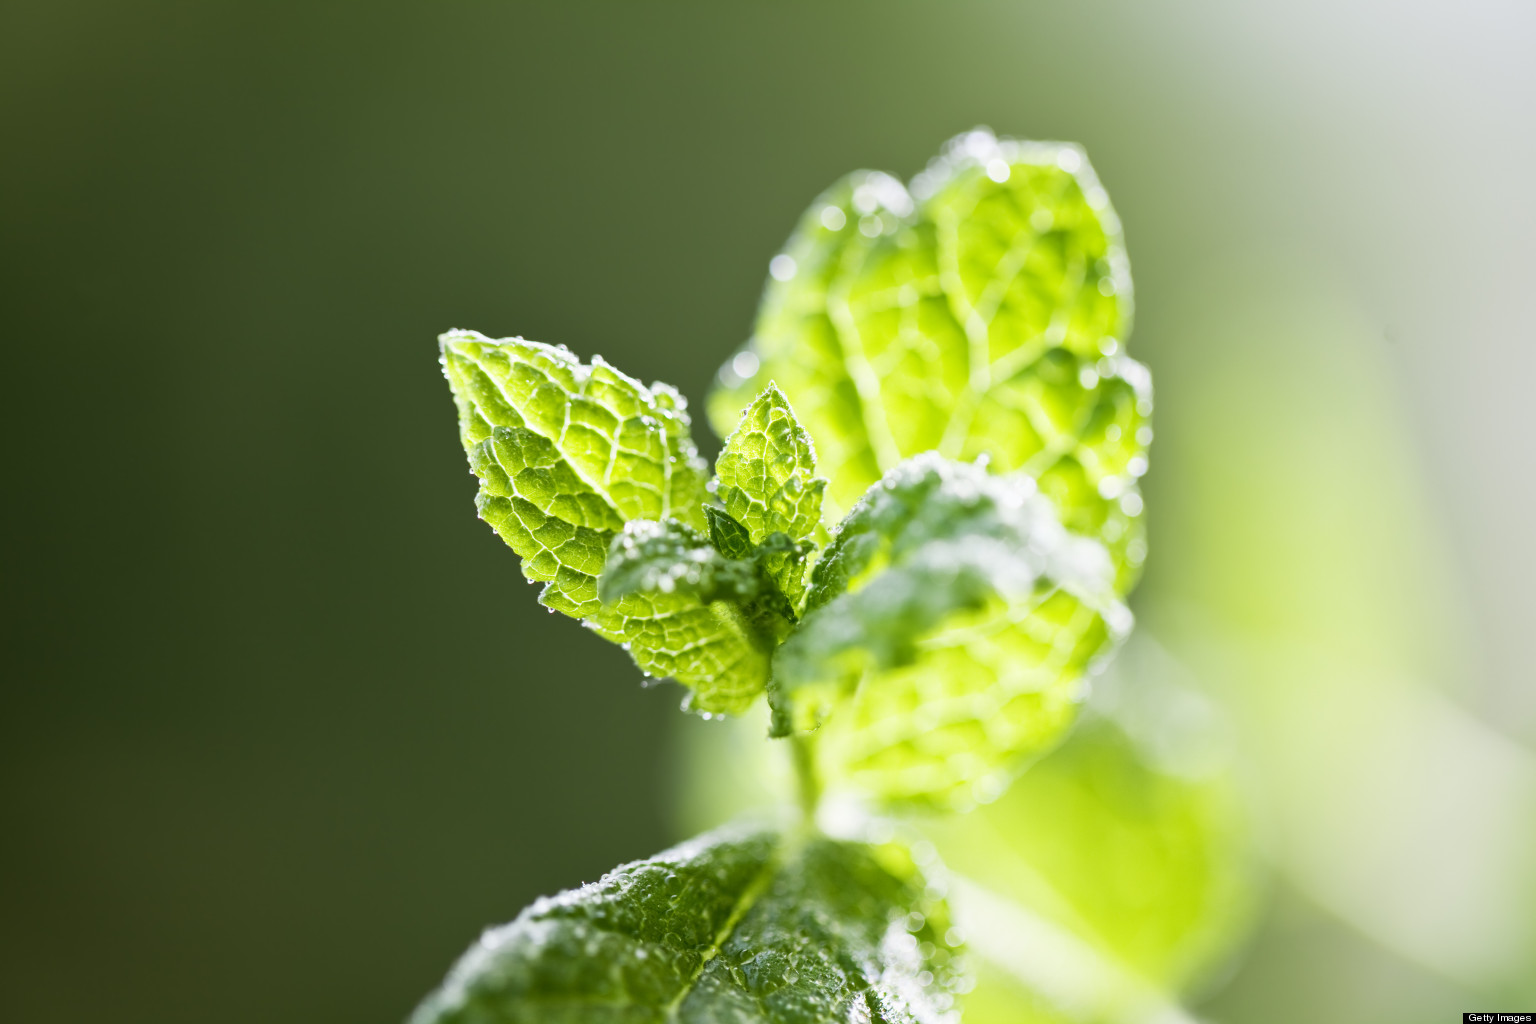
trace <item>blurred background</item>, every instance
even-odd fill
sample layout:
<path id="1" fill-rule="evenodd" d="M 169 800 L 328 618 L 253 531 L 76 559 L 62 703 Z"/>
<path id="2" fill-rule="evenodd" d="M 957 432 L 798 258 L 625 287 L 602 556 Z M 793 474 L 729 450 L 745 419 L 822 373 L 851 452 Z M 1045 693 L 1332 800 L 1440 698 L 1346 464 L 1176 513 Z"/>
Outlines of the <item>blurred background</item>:
<path id="1" fill-rule="evenodd" d="M 1143 639 L 1112 691 L 1135 689 L 1137 664 L 1172 673 L 1218 717 L 1255 864 L 1239 954 L 1217 957 L 1190 999 L 1216 1022 L 1451 1021 L 1462 1011 L 1536 1008 L 1536 660 L 1532 653 L 1535 488 L 1536 7 L 1515 2 L 1017 3 L 273 3 L 51 0 L 0 5 L 0 316 L 5 326 L 4 714 L 0 716 L 0 1019 L 141 1024 L 400 1021 L 487 923 L 678 839 L 705 806 L 679 781 L 698 745 L 671 686 L 645 691 L 624 654 L 538 608 L 509 551 L 478 521 L 433 338 L 449 326 L 562 343 L 702 400 L 716 367 L 748 334 L 767 263 L 816 192 L 856 166 L 911 176 L 949 136 L 971 127 L 1084 143 L 1124 222 L 1138 291 L 1132 354 L 1152 367 L 1159 398 L 1147 493 L 1152 555 L 1134 602 Z"/>

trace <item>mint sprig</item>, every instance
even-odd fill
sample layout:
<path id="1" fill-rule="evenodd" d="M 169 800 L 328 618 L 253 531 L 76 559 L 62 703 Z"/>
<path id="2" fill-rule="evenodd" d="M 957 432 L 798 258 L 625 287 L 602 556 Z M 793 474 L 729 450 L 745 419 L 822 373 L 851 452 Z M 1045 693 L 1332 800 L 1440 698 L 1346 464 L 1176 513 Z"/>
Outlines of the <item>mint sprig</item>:
<path id="1" fill-rule="evenodd" d="M 832 788 L 887 812 L 912 804 L 959 811 L 998 797 L 1018 773 L 1067 735 L 1090 677 L 1132 625 L 1123 601 L 1146 556 L 1138 478 L 1145 472 L 1151 376 L 1123 353 L 1131 319 L 1131 282 L 1117 218 L 1081 150 L 1069 145 L 1001 141 L 980 130 L 957 138 L 908 187 L 880 172 L 855 172 L 817 199 L 774 264 L 751 342 L 722 371 L 708 410 L 725 443 L 710 477 L 692 442 L 686 404 L 673 387 L 642 384 L 598 358 L 584 364 L 564 348 L 455 330 L 441 337 L 442 362 L 459 409 L 460 435 L 480 486 L 476 508 L 514 550 L 543 602 L 625 648 L 645 675 L 675 679 L 687 689 L 684 708 L 707 715 L 744 713 L 766 694 L 774 734 L 792 745 L 804 817 L 797 826 L 718 831 L 534 906 L 477 945 L 415 1017 L 416 1024 L 587 1021 L 954 1021 L 965 979 L 939 876 L 926 876 L 902 843 L 831 840 L 816 828 L 820 792 Z"/>

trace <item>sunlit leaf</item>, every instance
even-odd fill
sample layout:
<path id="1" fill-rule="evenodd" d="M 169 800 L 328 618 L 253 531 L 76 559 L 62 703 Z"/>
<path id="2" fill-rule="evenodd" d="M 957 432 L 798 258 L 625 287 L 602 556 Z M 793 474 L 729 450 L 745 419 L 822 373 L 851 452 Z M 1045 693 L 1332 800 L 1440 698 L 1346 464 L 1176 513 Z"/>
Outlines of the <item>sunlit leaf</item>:
<path id="1" fill-rule="evenodd" d="M 1129 627 L 1130 615 L 1112 595 L 1108 560 L 1099 544 L 1066 532 L 1027 475 L 993 476 L 977 466 L 929 454 L 902 463 L 861 499 L 816 567 L 802 624 L 776 653 L 769 695 L 777 734 L 821 727 L 817 746 L 827 774 L 883 798 L 964 805 L 995 796 L 1029 760 L 1056 743 L 1076 713 L 1083 678 Z"/>
<path id="2" fill-rule="evenodd" d="M 861 170 L 842 180 L 814 201 L 773 266 L 752 339 L 723 369 L 707 410 L 721 435 L 734 428 L 740 412 L 770 378 L 785 392 L 815 441 L 833 515 L 850 507 L 870 484 L 903 458 L 932 449 L 958 459 L 987 455 L 997 471 L 1027 470 L 1054 501 L 1067 528 L 1102 540 L 1115 560 L 1117 589 L 1128 591 L 1145 556 L 1138 478 L 1146 471 L 1152 386 L 1146 369 L 1123 354 L 1132 319 L 1131 280 L 1117 216 L 1081 150 L 1072 145 L 1004 141 L 978 130 L 959 137 L 907 188 L 889 175 Z"/>
<path id="3" fill-rule="evenodd" d="M 1143 1000 L 1152 992 L 1175 1002 L 1196 993 L 1227 960 L 1252 919 L 1257 891 L 1250 828 L 1216 714 L 1201 697 L 1168 681 L 1166 659 L 1147 645 L 1131 645 L 1134 662 L 1130 673 L 1116 666 L 1070 739 L 1019 779 L 1001 799 L 966 816 L 930 820 L 923 826 L 951 867 L 1055 930 L 1052 946 L 1080 950 L 1095 961 L 1096 992 L 1072 993 L 1069 977 L 1035 977 L 1033 995 L 1028 978 L 1005 984 L 983 972 L 976 996 L 978 1024 L 1012 1022 L 1021 1005 L 1054 994 L 1066 1019 L 1099 1020 L 1093 1008 Z M 1024 937 L 993 939 L 1028 954 Z"/>
<path id="4" fill-rule="evenodd" d="M 471 332 L 450 332 L 441 338 L 442 362 L 459 408 L 461 437 L 481 486 L 476 502 L 481 514 L 522 559 L 523 574 L 531 581 L 543 583 L 541 603 L 584 621 L 600 635 L 624 646 L 647 674 L 674 678 L 691 688 L 690 707 L 703 712 L 740 712 L 762 691 L 767 671 L 767 650 L 751 641 L 732 604 L 712 604 L 698 596 L 636 587 L 606 607 L 599 598 L 597 582 L 610 548 L 627 521 L 673 519 L 680 529 L 703 529 L 704 467 L 690 438 L 685 403 L 668 385 L 644 386 L 596 358 L 586 366 L 565 349 L 517 339 L 492 340 Z"/>
<path id="5" fill-rule="evenodd" d="M 605 607 L 592 623 L 605 637 L 626 645 L 639 666 L 652 676 L 676 678 L 690 688 L 689 707 L 700 712 L 741 714 L 763 692 L 768 676 L 770 651 L 790 628 L 794 615 L 768 574 L 762 558 L 749 546 L 745 558 L 726 558 L 705 535 L 676 521 L 633 520 L 615 537 L 598 588 Z"/>
<path id="6" fill-rule="evenodd" d="M 781 532 L 796 540 L 809 536 L 820 523 L 822 498 L 827 482 L 815 476 L 816 460 L 813 444 L 782 393 L 772 383 L 744 410 L 735 429 L 729 434 L 716 462 L 719 502 L 734 519 L 746 526 L 754 543 L 761 543 L 770 533 Z"/>

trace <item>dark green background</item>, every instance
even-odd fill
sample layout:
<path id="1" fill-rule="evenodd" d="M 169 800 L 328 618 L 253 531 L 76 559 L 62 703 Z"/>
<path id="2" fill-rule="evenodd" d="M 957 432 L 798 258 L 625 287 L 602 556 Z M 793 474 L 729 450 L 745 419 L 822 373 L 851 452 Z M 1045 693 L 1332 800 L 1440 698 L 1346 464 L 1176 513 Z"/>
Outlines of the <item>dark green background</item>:
<path id="1" fill-rule="evenodd" d="M 1007 134 L 1082 141 L 1124 216 L 1139 290 L 1135 353 L 1158 373 L 1160 404 L 1180 401 L 1180 349 L 1158 299 L 1191 262 L 1258 247 L 1339 212 L 1302 200 L 1352 186 L 1295 172 L 1352 156 L 1306 117 L 1328 97 L 1287 105 L 1271 71 L 1335 58 L 1303 41 L 1267 64 L 1247 52 L 1270 28 L 1230 20 L 1219 3 L 1156 14 L 1131 4 L 745 3 L 649 4 L 105 2 L 6 3 L 0 27 L 0 317 L 5 325 L 5 697 L 0 729 L 4 830 L 0 845 L 0 1019 L 21 1022 L 367 1022 L 400 1020 L 479 930 L 532 899 L 671 842 L 668 739 L 679 691 L 643 691 L 625 655 L 538 608 L 511 555 L 477 519 L 433 338 L 451 326 L 563 343 L 701 399 L 716 365 L 747 335 L 767 262 L 815 192 L 856 166 L 913 174 L 945 138 L 981 122 Z M 1166 500 L 1154 473 L 1148 507 Z"/>

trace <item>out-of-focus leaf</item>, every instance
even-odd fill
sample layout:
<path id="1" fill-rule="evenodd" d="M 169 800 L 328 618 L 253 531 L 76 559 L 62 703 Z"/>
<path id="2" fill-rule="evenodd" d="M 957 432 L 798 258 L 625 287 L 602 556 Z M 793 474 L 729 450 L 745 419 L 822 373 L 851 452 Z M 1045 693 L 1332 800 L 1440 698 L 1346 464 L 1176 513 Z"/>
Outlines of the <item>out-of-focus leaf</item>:
<path id="1" fill-rule="evenodd" d="M 1137 480 L 1146 471 L 1152 386 L 1146 369 L 1123 354 L 1131 323 L 1131 280 L 1117 216 L 1081 150 L 1071 145 L 1000 140 L 979 129 L 956 138 L 908 188 L 882 172 L 856 171 L 817 198 L 774 263 L 751 342 L 724 367 L 708 406 L 711 421 L 723 436 L 764 382 L 774 379 L 797 409 L 820 453 L 833 513 L 849 507 L 866 488 L 903 458 L 931 449 L 962 460 L 985 454 L 999 471 L 1027 470 L 1054 501 L 1067 528 L 1102 540 L 1115 560 L 1117 590 L 1129 590 L 1146 555 Z"/>
<path id="2" fill-rule="evenodd" d="M 1137 656 L 1134 675 L 1116 669 L 1069 740 L 1018 780 L 1001 799 L 966 816 L 930 820 L 923 827 L 951 868 L 1022 909 L 1058 934 L 1047 945 L 1080 950 L 1103 980 L 1081 987 L 1095 991 L 1080 993 L 1038 977 L 1028 998 L 981 977 L 975 1002 L 998 1008 L 972 1022 L 969 1002 L 966 1024 L 1011 1023 L 1029 1000 L 1054 995 L 1066 1020 L 1116 1020 L 1109 1007 L 1145 1003 L 1150 992 L 1174 1003 L 1195 994 L 1229 958 L 1251 922 L 1257 897 L 1250 829 L 1227 751 L 1215 734 L 1214 714 L 1201 698 L 1161 677 L 1157 659 Z M 1023 948 L 1025 939 L 1004 937 L 1001 944 Z M 1130 652 L 1143 656 L 1149 648 L 1133 644 Z M 1108 990 L 1119 986 L 1124 995 L 1111 999 Z"/>
<path id="3" fill-rule="evenodd" d="M 411 1019 L 414 1024 L 814 1024 L 853 1021 L 949 1024 L 958 1020 L 953 997 L 959 977 L 947 910 L 902 846 L 873 846 L 808 835 L 722 830 L 613 871 L 597 883 L 536 902 L 510 924 L 487 932 Z"/>
<path id="4" fill-rule="evenodd" d="M 1026 763 L 1054 745 L 1075 715 L 1083 677 L 1130 626 L 1130 613 L 1112 595 L 1108 560 L 1099 544 L 1067 532 L 1027 475 L 991 476 L 983 468 L 929 454 L 903 462 L 862 498 L 817 566 L 801 625 L 775 654 L 769 694 L 777 734 L 822 727 L 818 747 L 826 774 L 883 799 L 964 805 L 996 796 Z"/>

